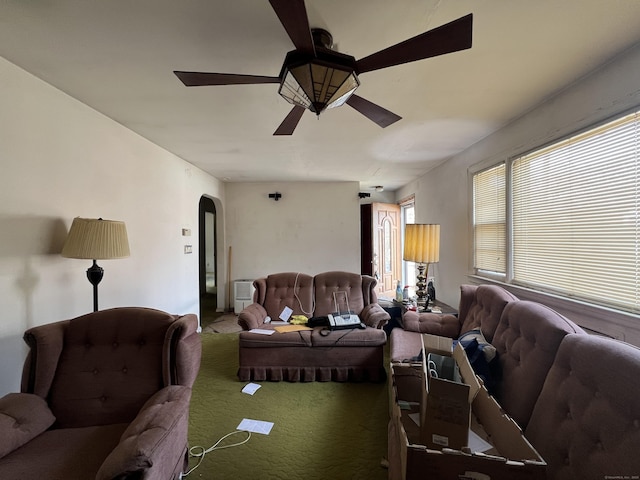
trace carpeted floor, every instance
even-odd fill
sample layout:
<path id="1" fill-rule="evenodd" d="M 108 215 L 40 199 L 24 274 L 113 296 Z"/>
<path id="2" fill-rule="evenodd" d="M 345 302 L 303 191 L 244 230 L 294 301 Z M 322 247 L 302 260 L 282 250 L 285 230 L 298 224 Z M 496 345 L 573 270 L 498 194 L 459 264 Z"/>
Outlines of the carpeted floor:
<path id="1" fill-rule="evenodd" d="M 243 418 L 275 422 L 270 435 L 253 434 L 245 445 L 209 452 L 202 464 L 186 478 L 245 480 L 303 480 L 382 480 L 387 478 L 387 470 L 380 465 L 387 452 L 388 392 L 386 384 L 319 382 L 307 383 L 261 382 L 262 386 L 253 396 L 240 392 L 245 383 L 239 382 L 236 375 L 238 364 L 238 334 L 202 334 L 203 352 L 200 372 L 194 386 L 191 407 L 189 440 L 191 446 L 198 445 L 208 448 L 227 433 L 234 431 Z M 228 444 L 247 438 L 244 433 L 228 439 L 222 444 Z M 191 459 L 191 468 L 197 463 L 197 459 Z"/>
<path id="2" fill-rule="evenodd" d="M 238 316 L 232 313 L 225 313 L 205 322 L 203 319 L 203 333 L 238 333 L 243 329 L 237 324 Z"/>

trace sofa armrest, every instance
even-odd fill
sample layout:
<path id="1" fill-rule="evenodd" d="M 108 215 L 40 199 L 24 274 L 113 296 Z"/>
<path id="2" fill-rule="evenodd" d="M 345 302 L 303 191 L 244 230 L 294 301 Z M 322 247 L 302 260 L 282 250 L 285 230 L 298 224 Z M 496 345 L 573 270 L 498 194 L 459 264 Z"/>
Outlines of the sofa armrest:
<path id="1" fill-rule="evenodd" d="M 105 480 L 135 478 L 173 478 L 176 470 L 181 471 L 185 464 L 185 456 L 187 449 L 188 420 L 191 390 L 188 386 L 174 385 L 163 388 L 152 396 L 144 405 L 136 417 L 129 425 L 121 436 L 119 443 L 102 464 L 96 476 L 96 480 Z"/>
<path id="2" fill-rule="evenodd" d="M 368 326 L 379 329 L 383 327 L 391 319 L 390 314 L 383 309 L 378 303 L 371 303 L 364 308 L 360 314 L 360 318 L 363 323 Z"/>
<path id="3" fill-rule="evenodd" d="M 413 311 L 408 311 L 403 314 L 402 322 L 404 330 L 414 332 L 425 333 L 452 338 L 458 338 L 460 331 L 460 321 L 456 316 L 448 314 L 424 313 L 420 313 Z"/>
<path id="4" fill-rule="evenodd" d="M 260 328 L 264 324 L 264 320 L 267 316 L 267 312 L 263 306 L 257 303 L 252 303 L 243 309 L 240 313 L 238 319 L 238 324 L 245 330 L 250 330 L 254 328 Z"/>
<path id="5" fill-rule="evenodd" d="M 10 393 L 0 399 L 0 459 L 4 456 L 28 442 L 49 428 L 55 421 L 55 417 L 49 408 L 45 400 L 37 395 L 25 393 Z"/>

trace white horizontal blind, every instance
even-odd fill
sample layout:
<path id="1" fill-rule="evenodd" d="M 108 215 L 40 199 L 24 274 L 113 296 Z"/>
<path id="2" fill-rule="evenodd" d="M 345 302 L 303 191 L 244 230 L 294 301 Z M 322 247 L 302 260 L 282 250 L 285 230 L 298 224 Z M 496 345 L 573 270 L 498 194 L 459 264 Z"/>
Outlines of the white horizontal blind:
<path id="1" fill-rule="evenodd" d="M 506 241 L 505 178 L 505 165 L 504 163 L 478 173 L 473 176 L 473 217 L 474 239 L 474 267 L 476 271 L 483 271 L 504 274 L 506 270 Z"/>
<path id="2" fill-rule="evenodd" d="M 512 164 L 513 240 L 513 281 L 522 285 L 549 290 L 563 295 L 634 311 L 640 310 L 640 119 L 637 112 L 518 159 Z"/>

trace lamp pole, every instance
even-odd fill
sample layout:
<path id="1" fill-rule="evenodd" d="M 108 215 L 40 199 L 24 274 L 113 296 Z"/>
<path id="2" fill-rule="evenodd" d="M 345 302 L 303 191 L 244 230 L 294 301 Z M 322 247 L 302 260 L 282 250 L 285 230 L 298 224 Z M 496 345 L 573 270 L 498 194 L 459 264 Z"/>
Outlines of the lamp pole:
<path id="1" fill-rule="evenodd" d="M 93 304 L 94 312 L 98 311 L 98 285 L 102 279 L 104 272 L 103 268 L 98 265 L 95 259 L 93 259 L 93 263 L 91 267 L 87 271 L 87 277 L 90 282 L 93 286 Z"/>

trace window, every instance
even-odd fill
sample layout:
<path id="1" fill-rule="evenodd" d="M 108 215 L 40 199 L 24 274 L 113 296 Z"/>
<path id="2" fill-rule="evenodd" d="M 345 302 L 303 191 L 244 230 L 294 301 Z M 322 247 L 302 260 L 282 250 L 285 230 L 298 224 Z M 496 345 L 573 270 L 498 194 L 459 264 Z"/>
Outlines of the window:
<path id="1" fill-rule="evenodd" d="M 478 271 L 496 273 L 504 276 L 506 269 L 506 226 L 505 191 L 506 187 L 505 176 L 505 165 L 504 163 L 479 173 L 473 177 L 473 206 L 474 268 Z"/>
<path id="2" fill-rule="evenodd" d="M 415 201 L 414 197 L 412 197 L 401 203 L 402 221 L 402 245 L 404 245 L 404 231 L 407 224 L 415 224 Z M 416 270 L 416 266 L 414 262 L 408 262 L 403 260 L 403 285 L 415 285 L 417 273 Z"/>
<path id="3" fill-rule="evenodd" d="M 474 174 L 473 181 L 474 268 L 479 275 L 505 271 L 505 280 L 510 283 L 632 312 L 640 312 L 640 112 L 636 112 L 515 159 L 508 163 Z M 497 200 L 509 187 L 510 191 L 509 207 Z M 510 210 L 510 224 L 503 222 Z M 500 180 L 500 168 L 507 172 Z M 503 251 L 499 240 L 505 238 Z"/>

